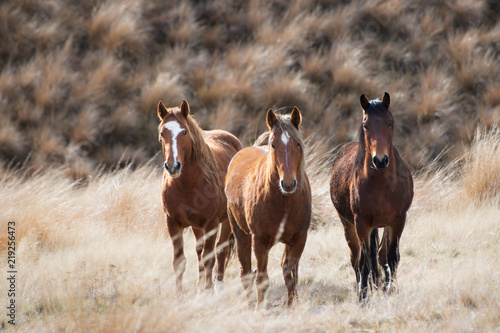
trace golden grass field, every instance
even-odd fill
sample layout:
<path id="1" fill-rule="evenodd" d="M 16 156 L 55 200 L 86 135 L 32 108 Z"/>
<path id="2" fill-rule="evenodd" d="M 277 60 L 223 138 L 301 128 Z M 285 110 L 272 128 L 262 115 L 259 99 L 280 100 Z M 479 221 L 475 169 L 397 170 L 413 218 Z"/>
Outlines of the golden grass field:
<path id="1" fill-rule="evenodd" d="M 388 296 L 374 292 L 367 306 L 360 306 L 355 290 L 355 280 L 342 230 L 328 195 L 328 171 L 317 170 L 315 151 L 310 152 L 308 161 L 314 195 L 314 221 L 299 268 L 299 303 L 291 309 L 286 309 L 286 291 L 281 273 L 280 261 L 283 247 L 277 244 L 271 251 L 269 264 L 270 284 L 266 307 L 258 311 L 248 307 L 239 278 L 239 265 L 235 259 L 228 266 L 223 293 L 196 292 L 197 267 L 193 233 L 186 231 L 186 253 L 188 264 L 184 280 L 184 296 L 175 298 L 171 243 L 168 238 L 160 201 L 161 168 L 147 165 L 134 171 L 123 169 L 93 178 L 85 187 L 67 180 L 61 170 L 51 170 L 29 178 L 8 177 L 0 180 L 0 188 L 3 198 L 0 208 L 0 220 L 17 222 L 18 292 L 17 330 L 21 332 L 166 332 L 277 332 L 378 331 L 493 332 L 499 330 L 500 316 L 500 177 L 500 130 L 480 134 L 468 154 L 452 165 L 440 169 L 430 166 L 428 172 L 417 177 L 415 197 L 401 241 L 401 255 L 396 292 Z M 0 303 L 7 304 L 7 296 L 2 292 Z M 3 318 L 2 327 L 14 330 Z"/>
<path id="2" fill-rule="evenodd" d="M 27 332 L 386 332 L 500 332 L 500 34 L 500 7 L 495 0 L 412 1 L 398 0 L 337 1 L 331 0 L 98 1 L 19 0 L 0 3 L 0 258 L 0 330 Z M 196 291 L 197 267 L 192 232 L 185 232 L 187 264 L 182 298 L 175 298 L 171 243 L 166 231 L 160 196 L 162 167 L 157 129 L 156 105 L 160 99 L 168 106 L 179 105 L 184 97 L 190 104 L 192 113 L 205 129 L 223 128 L 237 135 L 247 146 L 265 129 L 265 113 L 270 106 L 289 112 L 297 104 L 303 115 L 303 133 L 309 150 L 306 164 L 313 191 L 313 221 L 299 270 L 299 303 L 288 310 L 280 263 L 283 247 L 275 245 L 269 259 L 270 286 L 265 307 L 257 311 L 247 305 L 239 278 L 239 263 L 234 259 L 229 263 L 223 292 L 216 294 Z M 373 291 L 368 306 L 359 306 L 355 290 L 355 279 L 341 225 L 329 197 L 328 183 L 332 150 L 338 145 L 355 139 L 361 118 L 359 96 L 381 97 L 385 90 L 391 94 L 391 107 L 396 123 L 394 142 L 414 173 L 415 195 L 401 242 L 396 292 L 388 296 Z M 16 327 L 7 322 L 7 221 L 16 221 Z"/>

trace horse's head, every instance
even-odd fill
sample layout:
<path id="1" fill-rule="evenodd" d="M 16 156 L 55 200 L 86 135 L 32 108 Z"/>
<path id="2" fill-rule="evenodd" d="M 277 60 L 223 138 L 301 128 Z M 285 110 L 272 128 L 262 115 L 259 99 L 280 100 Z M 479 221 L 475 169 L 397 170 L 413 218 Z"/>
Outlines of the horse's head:
<path id="1" fill-rule="evenodd" d="M 299 128 L 301 121 L 301 114 L 299 108 L 295 107 L 290 115 L 280 116 L 276 115 L 270 108 L 267 113 L 267 124 L 270 130 L 269 147 L 272 161 L 279 175 L 279 185 L 281 192 L 285 195 L 290 195 L 295 193 L 297 189 L 297 176 L 303 163 L 303 144 L 299 132 Z"/>
<path id="2" fill-rule="evenodd" d="M 183 100 L 180 107 L 168 108 L 159 100 L 157 111 L 158 115 L 161 121 L 159 128 L 159 139 L 162 144 L 162 148 L 165 159 L 164 165 L 167 171 L 172 178 L 176 178 L 180 176 L 183 163 L 189 159 L 192 151 L 192 142 L 187 123 L 190 110 L 189 105 L 186 100 Z"/>
<path id="3" fill-rule="evenodd" d="M 394 120 L 389 108 L 390 100 L 390 96 L 386 91 L 383 98 L 383 100 L 377 99 L 369 101 L 364 94 L 360 96 L 360 102 L 363 109 L 363 117 L 362 128 L 364 135 L 364 142 L 366 151 L 371 158 L 373 167 L 377 170 L 386 170 L 390 162 L 389 158 L 391 150 L 392 149 Z"/>

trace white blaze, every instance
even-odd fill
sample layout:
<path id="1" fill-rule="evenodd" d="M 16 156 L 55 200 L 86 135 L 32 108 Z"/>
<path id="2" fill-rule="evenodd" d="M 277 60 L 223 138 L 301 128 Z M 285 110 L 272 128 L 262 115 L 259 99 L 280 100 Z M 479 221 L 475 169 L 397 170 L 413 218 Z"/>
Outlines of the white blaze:
<path id="1" fill-rule="evenodd" d="M 281 141 L 284 143 L 285 147 L 285 156 L 286 164 L 288 167 L 288 155 L 287 153 L 288 151 L 286 147 L 290 138 L 290 137 L 287 131 L 283 131 L 281 137 Z"/>
<path id="2" fill-rule="evenodd" d="M 172 140 L 172 146 L 174 161 L 174 163 L 177 162 L 178 151 L 177 144 L 177 137 L 180 133 L 184 131 L 184 130 L 177 121 L 169 121 L 171 122 L 167 122 L 163 127 L 171 132 Z"/>

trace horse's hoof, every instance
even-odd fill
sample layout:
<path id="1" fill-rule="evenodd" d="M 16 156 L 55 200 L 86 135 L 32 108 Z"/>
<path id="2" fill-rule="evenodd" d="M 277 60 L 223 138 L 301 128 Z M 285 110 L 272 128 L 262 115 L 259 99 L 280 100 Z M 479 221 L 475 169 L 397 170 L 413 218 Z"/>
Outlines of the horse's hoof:
<path id="1" fill-rule="evenodd" d="M 224 289 L 224 285 L 222 281 L 217 281 L 219 280 L 215 281 L 214 288 L 215 293 L 217 294 L 223 291 Z"/>

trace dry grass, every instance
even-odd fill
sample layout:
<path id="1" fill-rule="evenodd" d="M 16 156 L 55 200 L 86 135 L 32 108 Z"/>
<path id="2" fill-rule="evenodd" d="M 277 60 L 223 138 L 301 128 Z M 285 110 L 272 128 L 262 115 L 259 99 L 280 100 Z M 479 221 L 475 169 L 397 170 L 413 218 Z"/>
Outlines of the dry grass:
<path id="1" fill-rule="evenodd" d="M 192 233 L 187 231 L 185 247 L 188 263 L 184 281 L 185 293 L 181 299 L 174 297 L 174 275 L 171 263 L 172 248 L 166 233 L 160 201 L 161 168 L 148 165 L 133 171 L 128 168 L 91 176 L 85 186 L 65 179 L 63 169 L 47 171 L 28 178 L 4 172 L 0 184 L 3 199 L 0 203 L 0 220 L 16 220 L 18 269 L 17 292 L 17 332 L 82 331 L 155 332 L 214 331 L 228 332 L 323 331 L 490 331 L 496 330 L 500 321 L 498 256 L 500 231 L 498 221 L 500 193 L 498 170 L 487 167 L 500 164 L 498 129 L 479 133 L 470 152 L 459 161 L 443 169 L 434 164 L 416 178 L 416 195 L 401 242 L 401 262 L 398 273 L 397 292 L 387 296 L 374 292 L 367 307 L 359 306 L 355 292 L 355 281 L 342 231 L 328 195 L 328 144 L 310 142 L 307 163 L 313 189 L 313 223 L 300 267 L 299 290 L 300 302 L 290 310 L 285 307 L 286 295 L 280 267 L 282 244 L 272 248 L 269 261 L 270 287 L 265 308 L 258 311 L 248 308 L 238 276 L 239 269 L 236 259 L 229 264 L 224 291 L 218 294 L 196 292 L 196 258 Z M 0 303 L 7 304 L 6 295 L 1 295 Z M 14 330 L 4 319 L 2 327 Z M 6 237 L 3 231 L 0 241 L 5 246 Z M 471 186 L 471 179 L 480 180 Z"/>
<path id="2" fill-rule="evenodd" d="M 21 0 L 0 4 L 0 91 L 0 221 L 16 220 L 19 264 L 17 331 L 110 331 L 131 332 L 194 331 L 496 331 L 500 322 L 499 278 L 500 106 L 500 26 L 497 3 L 488 0 L 352 2 L 323 0 L 265 1 L 105 1 L 87 0 L 74 2 Z M 236 260 L 228 268 L 225 291 L 219 294 L 197 293 L 194 237 L 186 233 L 187 270 L 184 281 L 186 293 L 182 299 L 175 299 L 170 240 L 166 237 L 160 198 L 160 169 L 155 167 L 158 157 L 156 105 L 159 99 L 170 105 L 178 105 L 184 97 L 189 100 L 192 112 L 205 129 L 223 128 L 232 132 L 248 145 L 265 129 L 264 114 L 270 106 L 286 109 L 297 104 L 303 113 L 303 132 L 310 148 L 307 163 L 313 191 L 313 225 L 301 264 L 299 285 L 300 303 L 292 309 L 285 309 L 285 289 L 279 268 L 282 246 L 274 247 L 269 264 L 271 282 L 267 307 L 258 312 L 248 308 L 243 298 Z M 416 174 L 416 194 L 401 243 L 401 262 L 397 284 L 398 292 L 387 297 L 376 292 L 367 307 L 360 307 L 356 300 L 353 275 L 343 234 L 329 197 L 328 182 L 331 151 L 335 146 L 355 138 L 361 118 L 360 93 L 379 98 L 385 90 L 391 94 L 391 106 L 396 122 L 395 144 Z M 13 330 L 4 318 L 0 327 Z M 5 246 L 5 232 L 1 232 L 0 241 Z M 0 303 L 7 304 L 5 292 Z"/>

